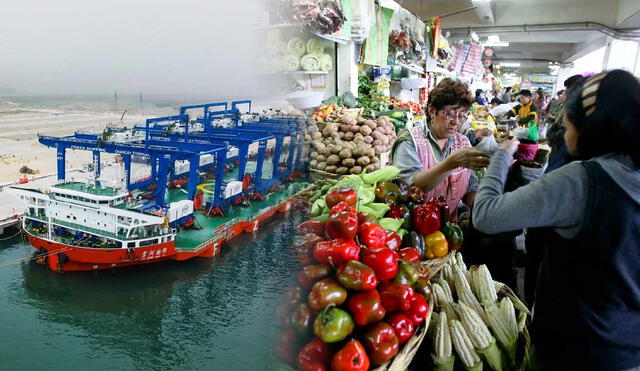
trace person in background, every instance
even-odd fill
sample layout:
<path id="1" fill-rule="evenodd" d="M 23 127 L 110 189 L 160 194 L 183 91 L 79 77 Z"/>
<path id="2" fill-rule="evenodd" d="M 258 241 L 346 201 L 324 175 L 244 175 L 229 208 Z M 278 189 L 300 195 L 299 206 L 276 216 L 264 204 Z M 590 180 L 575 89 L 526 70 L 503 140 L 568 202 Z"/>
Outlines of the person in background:
<path id="1" fill-rule="evenodd" d="M 557 91 L 557 98 L 552 99 L 549 104 L 547 108 L 547 119 L 550 124 L 555 124 L 556 120 L 561 116 L 564 100 L 564 90 Z"/>
<path id="2" fill-rule="evenodd" d="M 458 132 L 458 128 L 468 117 L 473 98 L 467 84 L 447 78 L 445 78 L 430 92 L 427 111 L 428 121 L 426 126 L 414 127 L 398 137 L 392 149 L 392 157 L 393 165 L 401 169 L 400 177 L 408 183 L 422 188 L 426 193 L 428 198 L 444 196 L 452 212 L 451 217 L 453 221 L 457 214 L 455 210 L 461 201 L 471 207 L 479 179 L 472 170 L 484 168 L 488 163 L 488 155 L 471 147 L 468 139 Z"/>
<path id="3" fill-rule="evenodd" d="M 488 106 L 488 102 L 482 89 L 477 89 L 475 92 L 475 102 L 480 105 L 483 106 Z"/>
<path id="4" fill-rule="evenodd" d="M 512 96 L 513 92 L 513 88 L 511 87 L 507 87 L 501 98 L 501 101 L 506 104 L 507 103 L 509 103 L 513 101 Z"/>
<path id="5" fill-rule="evenodd" d="M 535 92 L 533 102 L 537 107 L 538 109 L 538 117 L 540 121 L 544 120 L 546 118 L 546 114 L 547 102 L 546 100 L 544 91 L 540 88 Z"/>
<path id="6" fill-rule="evenodd" d="M 563 123 L 563 116 L 564 108 L 563 110 L 556 119 L 554 124 L 549 127 L 547 134 L 548 141 L 551 148 L 551 153 L 549 159 L 549 164 L 545 172 L 549 172 L 565 164 L 570 161 L 570 157 L 564 142 L 564 137 L 565 129 Z M 565 95 L 570 91 L 571 87 L 584 79 L 583 75 L 573 75 L 564 81 Z"/>
<path id="7" fill-rule="evenodd" d="M 564 119 L 566 144 L 570 153 L 581 160 L 566 165 L 513 192 L 503 193 L 505 182 L 518 141 L 506 141 L 493 157 L 486 176 L 482 180 L 475 200 L 472 219 L 476 227 L 487 233 L 497 233 L 531 227 L 545 227 L 547 236 L 543 260 L 539 274 L 532 325 L 533 353 L 533 370 L 631 370 L 640 367 L 640 254 L 640 149 L 637 143 L 640 133 L 640 82 L 631 74 L 621 69 L 597 74 L 571 87 L 566 98 Z"/>
<path id="8" fill-rule="evenodd" d="M 526 89 L 519 91 L 519 104 L 512 108 L 506 115 L 507 118 L 517 116 L 520 124 L 527 124 L 532 121 L 538 121 L 538 108 L 535 103 L 532 102 L 532 96 L 530 91 Z"/>

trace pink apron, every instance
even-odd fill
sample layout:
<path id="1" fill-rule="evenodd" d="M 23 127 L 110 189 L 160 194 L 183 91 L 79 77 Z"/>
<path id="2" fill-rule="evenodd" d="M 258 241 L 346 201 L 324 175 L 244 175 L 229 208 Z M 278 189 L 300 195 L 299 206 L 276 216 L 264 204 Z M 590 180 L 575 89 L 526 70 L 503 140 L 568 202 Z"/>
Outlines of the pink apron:
<path id="1" fill-rule="evenodd" d="M 442 183 L 438 184 L 435 188 L 425 193 L 428 199 L 444 196 L 449 207 L 450 211 L 450 220 L 455 221 L 457 206 L 463 197 L 467 192 L 471 174 L 471 170 L 463 167 L 458 167 L 451 172 Z M 423 170 L 429 169 L 435 166 L 439 163 L 437 160 L 430 143 L 425 136 L 423 127 L 415 127 L 409 130 L 414 142 L 419 158 L 423 165 Z M 451 148 L 452 152 L 464 147 L 471 147 L 469 140 L 463 135 L 459 133 L 455 133 L 454 138 L 454 142 Z"/>

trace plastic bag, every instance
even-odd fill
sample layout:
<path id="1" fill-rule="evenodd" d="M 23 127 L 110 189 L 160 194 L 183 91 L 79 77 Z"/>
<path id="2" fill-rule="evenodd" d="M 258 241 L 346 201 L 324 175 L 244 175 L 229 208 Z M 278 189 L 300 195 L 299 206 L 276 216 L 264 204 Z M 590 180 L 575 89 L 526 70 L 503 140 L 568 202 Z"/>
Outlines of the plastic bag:
<path id="1" fill-rule="evenodd" d="M 536 142 L 539 140 L 538 126 L 538 122 L 537 121 L 529 124 L 529 129 L 527 139 Z"/>
<path id="2" fill-rule="evenodd" d="M 488 153 L 492 153 L 498 149 L 499 145 L 496 141 L 494 136 L 492 135 L 488 135 L 483 138 L 475 147 L 477 149 Z"/>

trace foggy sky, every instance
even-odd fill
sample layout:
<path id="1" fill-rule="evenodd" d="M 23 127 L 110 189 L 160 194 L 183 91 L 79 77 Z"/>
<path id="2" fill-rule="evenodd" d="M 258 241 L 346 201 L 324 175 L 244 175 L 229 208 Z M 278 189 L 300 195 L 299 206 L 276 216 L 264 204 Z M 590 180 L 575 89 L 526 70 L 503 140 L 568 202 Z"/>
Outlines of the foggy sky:
<path id="1" fill-rule="evenodd" d="M 259 0 L 186 0 L 182 1 L 90 0 L 4 0 L 0 2 L 0 88 L 15 88 L 20 95 L 56 94 L 112 94 L 114 89 L 123 94 L 180 94 L 203 95 L 225 92 L 230 96 L 245 95 L 253 86 L 249 73 L 253 67 L 253 57 L 259 30 L 251 26 L 259 11 Z"/>

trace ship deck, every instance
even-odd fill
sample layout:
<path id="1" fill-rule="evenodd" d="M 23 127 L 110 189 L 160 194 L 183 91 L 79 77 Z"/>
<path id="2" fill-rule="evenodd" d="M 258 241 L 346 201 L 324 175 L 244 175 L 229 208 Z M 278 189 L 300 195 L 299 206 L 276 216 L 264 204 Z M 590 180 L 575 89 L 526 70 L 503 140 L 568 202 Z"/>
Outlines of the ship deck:
<path id="1" fill-rule="evenodd" d="M 228 228 L 239 223 L 247 222 L 251 222 L 264 211 L 269 208 L 278 205 L 288 198 L 294 195 L 310 185 L 305 182 L 292 182 L 286 186 L 285 190 L 271 193 L 265 196 L 264 201 L 250 201 L 250 206 L 246 207 L 238 206 L 232 206 L 226 209 L 224 217 L 218 216 L 206 216 L 201 210 L 194 213 L 196 221 L 195 226 L 202 229 L 181 229 L 175 239 L 175 246 L 178 251 L 193 251 L 206 242 L 217 237 L 224 238 Z M 169 189 L 168 198 L 171 202 L 186 199 L 186 194 L 180 189 Z"/>

